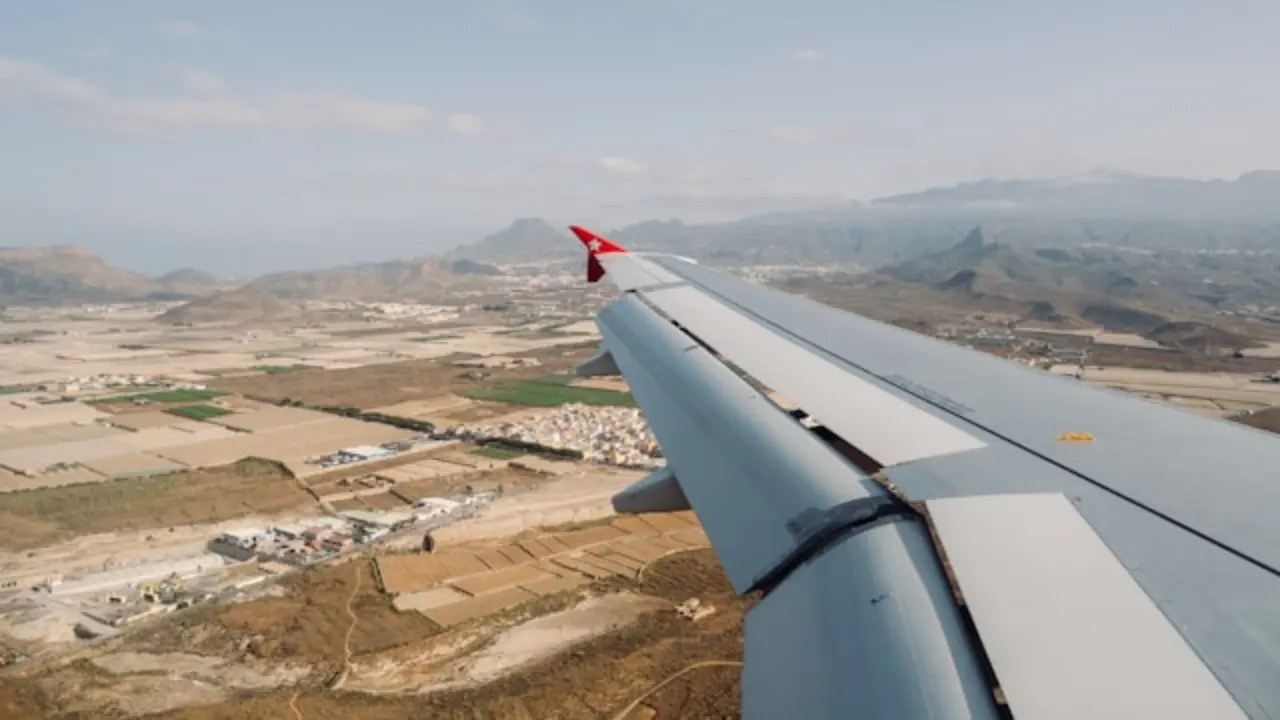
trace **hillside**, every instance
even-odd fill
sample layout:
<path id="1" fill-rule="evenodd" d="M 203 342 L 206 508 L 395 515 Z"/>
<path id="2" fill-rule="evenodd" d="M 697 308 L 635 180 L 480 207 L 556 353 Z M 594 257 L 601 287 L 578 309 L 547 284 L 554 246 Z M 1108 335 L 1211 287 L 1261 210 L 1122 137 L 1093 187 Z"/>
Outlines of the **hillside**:
<path id="1" fill-rule="evenodd" d="M 14 304 L 55 304 L 93 302 L 108 302 L 142 298 L 157 289 L 149 279 L 112 266 L 84 247 L 67 245 L 41 247 L 0 249 L 0 302 Z"/>
<path id="2" fill-rule="evenodd" d="M 1227 349 L 1236 350 L 1261 346 L 1256 341 L 1241 334 L 1203 323 L 1185 321 L 1164 323 L 1145 333 L 1145 337 L 1166 347 L 1210 353 Z"/>
<path id="3" fill-rule="evenodd" d="M 517 263 L 569 257 L 581 253 L 579 246 L 566 229 L 562 231 L 541 218 L 525 218 L 515 220 L 509 227 L 489 235 L 476 243 L 457 248 L 444 256 L 447 260 L 470 260 L 491 263 Z"/>
<path id="4" fill-rule="evenodd" d="M 218 292 L 206 297 L 198 298 L 164 312 L 156 318 L 157 322 L 168 324 L 241 323 L 286 319 L 300 312 L 297 306 L 280 300 L 263 290 L 250 286 L 246 286 L 234 290 Z"/>
<path id="5" fill-rule="evenodd" d="M 488 264 L 465 259 L 453 261 L 450 265 L 450 270 L 454 275 L 460 275 L 496 276 L 502 274 L 501 270 L 494 266 Z"/>
<path id="6" fill-rule="evenodd" d="M 299 300 L 310 299 L 350 299 L 373 300 L 420 299 L 446 289 L 454 279 L 448 263 L 439 260 L 416 259 L 334 267 L 320 270 L 276 273 L 257 278 L 246 286 L 283 299 Z"/>
<path id="7" fill-rule="evenodd" d="M 1168 323 L 1162 312 L 1177 309 L 1210 312 L 1205 304 L 1169 291 L 1164 287 L 1143 277 L 1151 268 L 1124 255 L 1094 249 L 1020 248 L 1001 243 L 980 227 L 974 228 L 963 240 L 950 248 L 881 269 L 878 274 L 952 297 L 957 303 L 995 307 L 1021 315 L 1026 320 L 1063 324 L 1081 320 L 1113 331 L 1147 333 Z"/>
<path id="8" fill-rule="evenodd" d="M 192 268 L 181 268 L 164 274 L 155 278 L 156 283 L 163 286 L 215 287 L 220 284 L 220 280 L 210 273 Z"/>

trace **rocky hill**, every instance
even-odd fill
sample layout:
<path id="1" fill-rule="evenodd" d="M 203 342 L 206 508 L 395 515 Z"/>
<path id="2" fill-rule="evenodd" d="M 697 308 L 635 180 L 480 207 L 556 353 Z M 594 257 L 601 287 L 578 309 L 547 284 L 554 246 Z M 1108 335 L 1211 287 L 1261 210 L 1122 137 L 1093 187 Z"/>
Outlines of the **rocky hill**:
<path id="1" fill-rule="evenodd" d="M 163 286 L 213 287 L 215 287 L 222 283 L 219 278 L 210 273 L 189 267 L 168 272 L 155 278 L 155 282 Z"/>
<path id="2" fill-rule="evenodd" d="M 334 267 L 320 270 L 276 273 L 264 276 L 253 281 L 246 286 L 283 299 L 297 300 L 314 299 L 344 299 L 375 300 L 420 299 L 439 292 L 450 285 L 455 279 L 448 262 L 435 259 L 414 259 Z"/>
<path id="3" fill-rule="evenodd" d="M 1165 287 L 1148 276 L 1153 270 L 1149 257 L 1137 260 L 1122 253 L 1093 248 L 1021 248 L 1002 243 L 981 227 L 975 228 L 957 245 L 879 270 L 878 274 L 955 298 L 958 303 L 978 303 L 1018 313 L 1026 320 L 1064 324 L 1079 320 L 1115 331 L 1147 333 L 1168 323 L 1165 312 L 1177 309 L 1210 312 L 1209 305 Z"/>
<path id="4" fill-rule="evenodd" d="M 1167 347 L 1210 353 L 1226 349 L 1237 350 L 1261 346 L 1254 339 L 1238 333 L 1201 322 L 1180 321 L 1164 323 L 1146 332 L 1145 337 Z"/>
<path id="5" fill-rule="evenodd" d="M 502 274 L 502 271 L 492 265 L 471 260 L 465 259 L 453 261 L 450 265 L 450 270 L 453 274 L 458 275 L 495 276 Z"/>
<path id="6" fill-rule="evenodd" d="M 509 227 L 489 235 L 476 243 L 457 248 L 444 256 L 448 260 L 470 260 L 491 263 L 508 263 L 531 262 L 548 259 L 566 258 L 581 253 L 580 247 L 566 229 L 559 229 L 542 218 L 525 218 L 515 220 Z"/>
<path id="7" fill-rule="evenodd" d="M 158 289 L 152 280 L 112 266 L 84 247 L 68 245 L 42 247 L 0 249 L 0 303 L 21 304 L 49 304 L 110 302 L 143 298 Z"/>
<path id="8" fill-rule="evenodd" d="M 258 288 L 246 286 L 232 290 L 219 292 L 208 296 L 195 299 L 167 311 L 157 317 L 156 322 L 167 324 L 243 323 L 286 319 L 297 315 L 300 311 L 296 303 L 285 302 Z"/>

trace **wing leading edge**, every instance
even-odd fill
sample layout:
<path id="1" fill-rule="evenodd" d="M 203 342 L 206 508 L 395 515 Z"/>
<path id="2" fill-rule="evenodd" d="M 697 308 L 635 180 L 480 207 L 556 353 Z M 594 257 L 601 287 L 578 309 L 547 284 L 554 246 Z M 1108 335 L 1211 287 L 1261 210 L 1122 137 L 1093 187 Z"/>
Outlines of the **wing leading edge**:
<path id="1" fill-rule="evenodd" d="M 587 248 L 589 280 L 607 277 L 626 292 L 599 315 L 604 363 L 626 376 L 669 462 L 664 470 L 614 499 L 619 511 L 672 503 L 693 505 L 735 589 L 763 589 L 764 597 L 748 615 L 743 713 L 754 718 L 803 708 L 805 716 L 981 717 L 995 710 L 973 683 L 990 687 L 991 678 L 974 676 L 983 668 L 1023 702 L 1018 717 L 1052 717 L 1045 708 L 1070 707 L 1094 717 L 1124 717 L 1146 709 L 1167 717 L 1273 717 L 1280 713 L 1280 692 L 1266 679 L 1280 672 L 1280 611 L 1265 599 L 1280 596 L 1266 551 L 1270 531 L 1253 517 L 1229 534 L 1233 514 L 1201 492 L 1198 510 L 1159 492 L 1160 482 L 1093 477 L 1073 464 L 1103 443 L 1076 446 L 1025 436 L 1060 411 L 1058 393 L 1085 389 L 1049 376 L 734 278 L 673 256 L 632 253 L 583 228 L 572 229 Z M 1101 639 L 1087 631 L 1107 608 L 1094 607 L 1045 637 L 1048 643 L 1074 636 L 1084 640 L 1039 654 L 1009 613 L 987 611 L 968 617 L 947 593 L 938 554 L 973 546 L 983 518 L 1003 495 L 1030 492 L 1059 494 L 1082 522 L 1011 525 L 1030 545 L 1095 547 L 1083 533 L 1100 540 L 1104 555 L 1083 577 L 1089 586 L 1112 587 L 1118 572 L 1154 603 L 1128 602 L 1138 627 L 1165 629 Z M 1140 683 L 1081 673 L 1081 683 L 1054 682 L 1058 669 L 1034 658 L 1087 662 L 1119 646 L 1137 654 L 1153 636 L 1173 637 L 1176 650 L 1148 664 Z M 991 502 L 952 509 L 950 538 L 929 542 L 924 513 L 883 511 L 883 507 L 996 493 Z M 950 684 L 932 685 L 885 656 L 951 662 Z M 1178 560 L 1155 556 L 1168 547 L 1183 550 L 1199 583 L 1219 583 L 1230 595 L 1216 598 L 1172 574 Z M 797 404 L 819 431 L 810 432 L 726 365 Z M 987 571 L 969 562 L 957 585 L 984 588 L 995 578 L 1017 584 L 1028 573 Z M 1075 399 L 1056 422 L 1089 431 L 1090 399 Z M 1058 611 L 1045 586 L 1027 601 L 1042 620 Z M 1271 451 L 1280 467 L 1280 443 L 1254 434 L 1250 462 Z M 892 694 L 938 698 L 938 704 L 907 706 Z M 1171 689 L 1158 699 L 1139 691 L 1163 681 Z M 1041 423 L 1024 420 L 1025 406 L 1038 407 Z M 1058 526 L 1074 528 L 1072 537 L 1047 536 Z M 1026 377 L 1056 385 L 1024 388 Z M 1000 644 L 999 663 L 983 644 Z M 1036 389 L 1050 400 L 1034 405 Z"/>

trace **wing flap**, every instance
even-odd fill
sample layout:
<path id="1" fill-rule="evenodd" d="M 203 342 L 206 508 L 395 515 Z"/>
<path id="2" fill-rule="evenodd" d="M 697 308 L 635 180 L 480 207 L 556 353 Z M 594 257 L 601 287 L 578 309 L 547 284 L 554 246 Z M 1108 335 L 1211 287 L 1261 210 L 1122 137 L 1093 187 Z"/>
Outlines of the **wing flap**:
<path id="1" fill-rule="evenodd" d="M 667 315 L 760 382 L 782 394 L 854 447 L 885 467 L 921 459 L 982 448 L 986 444 L 965 431 L 827 359 L 731 309 L 695 288 L 686 286 L 642 292 L 643 296 Z"/>
<path id="2" fill-rule="evenodd" d="M 1019 718 L 1053 719 L 1158 717 L 1167 719 L 1244 718 L 1244 713 L 1213 674 L 1072 505 L 1061 494 L 1037 493 L 936 500 L 925 504 L 1011 711 Z"/>
<path id="3" fill-rule="evenodd" d="M 1274 574 L 1280 567 L 1280 528 L 1269 508 L 1280 507 L 1280 482 L 1275 482 L 1273 468 L 1280 467 L 1280 441 L 1269 433 L 1180 411 L 1119 392 L 1087 387 L 1014 363 L 745 281 L 670 257 L 653 259 L 696 288 L 770 327 L 783 327 L 788 335 L 847 363 L 852 370 L 876 379 L 980 435 L 989 434 L 1041 460 L 1163 516 L 1233 549 Z M 1059 438 L 1086 433 L 1092 442 L 1064 443 Z"/>
<path id="4" fill-rule="evenodd" d="M 802 521 L 853 501 L 885 497 L 881 488 L 761 395 L 697 344 L 632 295 L 625 295 L 599 313 L 596 320 L 608 349 L 622 371 L 683 492 L 694 509 L 735 589 L 744 593 L 785 560 L 804 540 Z"/>
<path id="5" fill-rule="evenodd" d="M 749 611 L 746 617 L 742 701 L 744 718 L 997 718 L 998 714 L 989 682 L 966 637 L 963 621 L 935 557 L 925 526 L 915 523 L 893 523 L 848 536 L 799 569 Z"/>
<path id="6" fill-rule="evenodd" d="M 680 282 L 680 278 L 664 268 L 636 253 L 627 252 L 597 256 L 601 264 L 614 284 L 624 291 L 649 286 Z"/>

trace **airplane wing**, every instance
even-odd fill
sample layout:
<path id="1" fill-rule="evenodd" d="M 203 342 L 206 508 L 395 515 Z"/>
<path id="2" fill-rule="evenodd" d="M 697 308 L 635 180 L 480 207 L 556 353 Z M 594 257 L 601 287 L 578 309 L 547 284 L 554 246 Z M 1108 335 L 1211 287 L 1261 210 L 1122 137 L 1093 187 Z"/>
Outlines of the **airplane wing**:
<path id="1" fill-rule="evenodd" d="M 667 255 L 633 253 L 581 227 L 571 227 L 587 249 L 589 280 L 609 279 L 624 292 L 597 316 L 602 353 L 578 369 L 581 374 L 624 374 L 668 462 L 665 467 L 614 497 L 620 513 L 693 507 L 734 589 L 761 594 L 745 621 L 743 709 L 745 718 L 941 718 L 1013 716 L 1019 718 L 1280 718 L 1280 440 L 1258 430 L 1193 415 L 1117 391 L 1100 389 L 835 309 Z"/>

